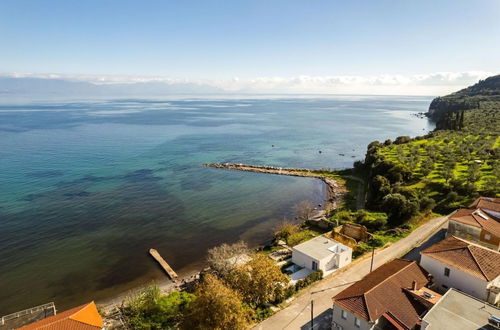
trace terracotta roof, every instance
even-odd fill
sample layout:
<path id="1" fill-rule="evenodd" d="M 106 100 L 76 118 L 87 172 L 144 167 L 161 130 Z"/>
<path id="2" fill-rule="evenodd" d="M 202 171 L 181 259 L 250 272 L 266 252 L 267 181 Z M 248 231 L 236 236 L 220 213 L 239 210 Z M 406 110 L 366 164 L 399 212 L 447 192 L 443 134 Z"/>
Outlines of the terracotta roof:
<path id="1" fill-rule="evenodd" d="M 396 259 L 381 266 L 360 280 L 333 297 L 334 303 L 346 309 L 368 321 L 374 322 L 384 314 L 389 315 L 407 328 L 413 328 L 419 321 L 419 316 L 428 309 L 404 289 L 410 289 L 415 280 L 418 289 L 428 284 L 428 273 L 414 262 L 401 259 Z"/>
<path id="2" fill-rule="evenodd" d="M 500 212 L 500 198 L 483 197 L 479 197 L 468 207 L 471 208 L 482 208 L 486 210 L 490 210 L 496 212 Z"/>
<path id="3" fill-rule="evenodd" d="M 97 308 L 94 302 L 88 303 L 71 309 L 20 328 L 18 329 L 27 330 L 32 329 L 55 330 L 90 330 L 101 329 L 103 326 L 103 321 L 97 310 Z"/>
<path id="4" fill-rule="evenodd" d="M 470 274 L 487 281 L 491 281 L 500 275 L 500 253 L 466 241 L 455 237 L 451 236 L 421 252 L 421 254 L 430 257 L 464 271 Z"/>
<path id="5" fill-rule="evenodd" d="M 500 236 L 500 221 L 481 209 L 477 208 L 478 209 L 460 209 L 451 216 L 450 219 L 451 220 L 462 223 L 472 226 L 476 227 L 481 228 L 497 236 Z"/>

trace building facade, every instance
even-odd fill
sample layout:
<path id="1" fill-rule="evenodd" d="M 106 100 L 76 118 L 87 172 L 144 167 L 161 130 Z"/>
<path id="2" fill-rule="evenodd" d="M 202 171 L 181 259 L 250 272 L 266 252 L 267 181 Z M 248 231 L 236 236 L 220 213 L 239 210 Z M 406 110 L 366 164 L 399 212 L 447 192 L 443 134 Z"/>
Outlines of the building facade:
<path id="1" fill-rule="evenodd" d="M 432 275 L 433 287 L 436 291 L 444 292 L 451 288 L 455 288 L 479 299 L 495 304 L 499 302 L 500 296 L 497 292 L 500 285 L 500 253 L 452 236 L 436 244 L 421 252 L 421 258 L 420 265 Z"/>
<path id="2" fill-rule="evenodd" d="M 480 197 L 473 202 L 468 208 L 459 210 L 450 216 L 447 235 L 452 236 L 459 237 L 498 251 L 500 250 L 500 199 L 484 197 Z"/>

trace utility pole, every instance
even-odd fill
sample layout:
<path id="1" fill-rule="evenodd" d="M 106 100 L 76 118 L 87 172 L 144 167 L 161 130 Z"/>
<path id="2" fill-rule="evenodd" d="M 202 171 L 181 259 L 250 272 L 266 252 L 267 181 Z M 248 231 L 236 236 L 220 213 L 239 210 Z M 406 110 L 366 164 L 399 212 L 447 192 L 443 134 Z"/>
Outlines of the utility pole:
<path id="1" fill-rule="evenodd" d="M 373 268 L 374 254 L 375 247 L 372 247 L 372 255 L 371 259 L 370 272 L 371 273 Z"/>
<path id="2" fill-rule="evenodd" d="M 314 304 L 313 305 L 313 300 L 311 300 L 311 330 L 314 328 L 313 312 L 313 308 Z"/>

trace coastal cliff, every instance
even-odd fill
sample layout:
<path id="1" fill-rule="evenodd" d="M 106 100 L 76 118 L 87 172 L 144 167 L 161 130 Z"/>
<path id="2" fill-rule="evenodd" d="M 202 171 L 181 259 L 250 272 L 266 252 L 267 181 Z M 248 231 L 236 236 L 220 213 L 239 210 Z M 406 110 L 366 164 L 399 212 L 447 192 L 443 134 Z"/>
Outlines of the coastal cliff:
<path id="1" fill-rule="evenodd" d="M 478 83 L 456 92 L 445 96 L 435 98 L 431 103 L 428 112 L 425 114 L 430 118 L 435 121 L 437 125 L 436 129 L 452 129 L 455 127 L 449 127 L 450 119 L 452 115 L 466 110 L 481 109 L 483 104 L 494 102 L 500 102 L 500 75 L 496 75 L 480 81 Z"/>

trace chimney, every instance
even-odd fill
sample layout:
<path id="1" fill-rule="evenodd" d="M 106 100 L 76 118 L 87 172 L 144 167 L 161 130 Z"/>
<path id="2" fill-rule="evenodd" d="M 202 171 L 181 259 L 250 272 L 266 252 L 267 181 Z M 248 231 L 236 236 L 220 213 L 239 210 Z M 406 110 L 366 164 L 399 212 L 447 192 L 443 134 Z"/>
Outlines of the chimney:
<path id="1" fill-rule="evenodd" d="M 412 290 L 415 291 L 417 290 L 417 283 L 418 282 L 414 281 L 412 283 Z"/>

